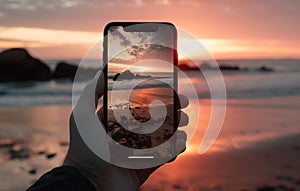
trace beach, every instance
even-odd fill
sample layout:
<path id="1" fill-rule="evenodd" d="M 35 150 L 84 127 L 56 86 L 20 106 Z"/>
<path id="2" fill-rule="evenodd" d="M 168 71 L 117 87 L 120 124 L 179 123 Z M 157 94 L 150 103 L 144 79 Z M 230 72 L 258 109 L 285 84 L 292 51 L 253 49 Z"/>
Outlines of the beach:
<path id="1" fill-rule="evenodd" d="M 296 96 L 278 96 L 247 99 L 229 99 L 224 125 L 213 147 L 206 153 L 202 155 L 198 154 L 199 142 L 205 130 L 205 126 L 209 118 L 210 101 L 206 99 L 200 99 L 201 115 L 197 133 L 185 152 L 176 159 L 173 163 L 167 164 L 154 173 L 143 186 L 141 190 L 243 190 L 257 190 L 264 187 L 279 187 L 283 190 L 292 188 L 296 191 L 300 189 L 299 183 L 300 179 L 299 169 L 300 147 L 300 120 L 298 116 L 300 109 L 300 97 Z M 0 108 L 0 128 L 1 146 L 0 151 L 1 161 L 0 166 L 1 190 L 6 191 L 17 190 L 23 190 L 29 186 L 44 173 L 54 167 L 61 165 L 67 150 L 68 140 L 68 119 L 72 107 L 68 105 L 52 105 L 50 106 Z M 28 157 L 16 157 L 12 159 L 12 150 L 28 150 Z"/>
<path id="2" fill-rule="evenodd" d="M 0 0 L 0 191 L 24 191 L 53 169 L 62 166 L 67 155 L 66 164 L 77 166 L 81 174 L 96 187 L 125 191 L 130 185 L 139 186 L 140 191 L 300 191 L 300 24 L 300 0 L 233 0 L 229 1 L 189 0 L 121 0 L 101 1 L 65 0 Z M 88 190 L 80 185 L 86 182 L 68 177 L 61 182 L 57 174 L 50 172 L 51 180 L 40 183 L 45 187 L 56 190 L 68 186 L 73 190 Z M 153 165 L 159 165 L 166 161 L 172 161 L 162 165 L 151 175 Z M 132 168 L 127 170 L 105 164 Z M 69 134 L 69 123 L 72 123 L 72 135 Z M 106 160 L 96 160 L 99 154 Z M 135 170 L 143 166 L 151 169 Z M 96 172 L 98 168 L 104 172 Z M 99 178 L 104 177 L 99 184 Z"/>
<path id="3" fill-rule="evenodd" d="M 28 187 L 44 173 L 52 168 L 61 164 L 66 154 L 69 140 L 68 127 L 68 120 L 71 110 L 71 106 L 39 106 L 37 107 L 3 108 L 0 109 L 1 132 L 0 137 L 1 142 L 0 153 L 1 158 L 0 163 L 0 176 L 1 180 L 0 189 L 4 191 L 9 190 L 24 190 Z"/>
<path id="4" fill-rule="evenodd" d="M 112 92 L 108 91 L 108 123 L 107 130 L 109 135 L 117 142 L 128 147 L 139 149 L 144 148 L 149 148 L 157 146 L 168 140 L 174 133 L 174 120 L 173 89 L 169 88 L 143 88 L 145 89 L 123 90 L 115 90 L 113 102 L 111 96 Z M 160 99 L 161 103 L 150 106 L 153 101 Z M 129 100 L 126 100 L 126 94 L 130 93 Z M 150 113 L 150 107 L 152 111 L 152 116 Z M 166 108 L 165 113 L 162 107 Z M 135 131 L 139 131 L 144 133 L 133 132 Z M 128 112 L 128 116 L 124 114 Z M 122 124 L 118 123 L 122 120 Z M 146 122 L 149 125 L 145 125 Z"/>
<path id="5" fill-rule="evenodd" d="M 142 190 L 187 190 L 191 191 L 198 190 L 255 190 L 263 189 L 268 190 L 299 190 L 300 186 L 299 182 L 300 178 L 299 171 L 300 166 L 299 161 L 300 156 L 299 151 L 299 135 L 280 138 L 257 142 L 255 146 L 241 149 L 233 149 L 226 151 L 213 152 L 202 155 L 192 155 L 184 154 L 177 159 L 174 163 L 166 165 L 152 175 L 142 188 Z"/>
<path id="6" fill-rule="evenodd" d="M 143 190 L 257 190 L 260 188 L 268 188 L 277 187 L 277 190 L 300 190 L 300 172 L 299 174 L 300 165 L 299 161 L 300 157 L 300 121 L 298 117 L 300 106 L 300 98 L 297 96 L 278 96 L 280 97 L 249 99 L 235 99 L 228 100 L 227 110 L 224 125 L 217 140 L 211 149 L 206 153 L 202 155 L 198 154 L 199 142 L 203 134 L 203 130 L 199 126 L 197 134 L 189 146 L 186 152 L 177 159 L 174 163 L 166 165 L 152 175 L 148 182 L 143 186 Z M 203 115 L 210 110 L 209 105 L 209 100 L 203 100 L 201 106 Z M 200 120 L 200 126 L 206 125 L 209 117 L 204 115 Z"/>

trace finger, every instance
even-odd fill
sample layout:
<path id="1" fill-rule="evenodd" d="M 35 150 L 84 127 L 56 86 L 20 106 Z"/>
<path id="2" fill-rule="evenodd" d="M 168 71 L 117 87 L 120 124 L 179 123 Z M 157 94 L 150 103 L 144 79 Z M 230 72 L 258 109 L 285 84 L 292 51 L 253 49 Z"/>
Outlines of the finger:
<path id="1" fill-rule="evenodd" d="M 97 80 L 97 82 L 95 92 L 95 106 L 96 108 L 98 104 L 98 100 L 103 96 L 105 92 L 104 93 L 105 87 L 105 79 L 103 70 L 100 70 L 99 72 L 100 74 Z"/>
<path id="2" fill-rule="evenodd" d="M 182 109 L 186 108 L 189 104 L 189 101 L 187 97 L 181 94 L 179 94 L 178 97 L 179 108 L 177 109 Z"/>
<path id="3" fill-rule="evenodd" d="M 79 109 L 79 107 L 82 114 L 90 113 L 94 113 L 96 108 L 95 102 L 96 98 L 97 97 L 95 93 L 98 80 L 101 75 L 102 71 L 98 71 L 93 80 L 88 84 L 86 86 L 83 90 L 76 104 L 75 110 L 76 108 Z"/>
<path id="4" fill-rule="evenodd" d="M 187 134 L 183 131 L 177 131 L 176 137 L 177 135 L 177 137 L 175 145 L 175 149 L 176 153 L 180 153 L 179 154 L 183 152 L 184 152 L 184 151 L 186 148 Z"/>
<path id="5" fill-rule="evenodd" d="M 186 113 L 182 111 L 178 111 L 177 114 L 178 112 L 178 126 L 181 127 L 188 125 L 189 121 L 189 117 Z"/>
<path id="6" fill-rule="evenodd" d="M 97 100 L 101 98 L 103 96 L 105 88 L 105 80 L 104 73 L 102 69 L 100 69 L 99 72 L 100 74 L 97 80 L 96 90 L 95 91 L 96 97 L 95 97 Z"/>
<path id="7" fill-rule="evenodd" d="M 103 124 L 104 121 L 104 110 L 102 106 L 97 112 L 97 115 L 99 119 Z"/>
<path id="8" fill-rule="evenodd" d="M 187 139 L 187 135 L 184 131 L 180 130 L 178 130 L 176 134 L 177 140 L 182 140 L 186 141 Z"/>

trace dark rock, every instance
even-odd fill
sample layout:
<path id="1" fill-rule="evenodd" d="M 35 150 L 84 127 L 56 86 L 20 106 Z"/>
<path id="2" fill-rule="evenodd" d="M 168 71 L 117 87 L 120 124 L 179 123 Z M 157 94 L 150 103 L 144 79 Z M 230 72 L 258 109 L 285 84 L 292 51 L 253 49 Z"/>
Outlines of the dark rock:
<path id="1" fill-rule="evenodd" d="M 0 139 L 0 148 L 12 148 L 16 143 L 14 140 L 10 139 Z"/>
<path id="2" fill-rule="evenodd" d="M 265 67 L 266 66 L 263 66 L 259 68 L 258 71 L 269 72 L 273 71 L 273 69 Z"/>
<path id="3" fill-rule="evenodd" d="M 213 69 L 213 68 L 209 63 L 205 62 L 204 62 L 198 67 L 202 70 L 206 70 Z"/>
<path id="4" fill-rule="evenodd" d="M 173 187 L 175 190 L 180 190 L 186 188 L 183 186 L 178 184 L 174 184 Z"/>
<path id="5" fill-rule="evenodd" d="M 262 186 L 258 188 L 257 187 L 257 191 L 275 191 L 276 187 L 274 186 Z"/>
<path id="6" fill-rule="evenodd" d="M 112 81 L 116 81 L 120 75 L 120 73 L 116 73 L 118 74 L 114 75 L 112 79 L 114 80 Z"/>
<path id="7" fill-rule="evenodd" d="M 9 148 L 10 159 L 28 159 L 30 157 L 31 153 L 31 151 L 27 148 L 21 148 L 17 150 L 11 148 L 10 150 Z"/>
<path id="8" fill-rule="evenodd" d="M 52 78 L 55 79 L 68 79 L 73 81 L 76 74 L 76 79 L 80 80 L 91 79 L 93 78 L 98 71 L 97 69 L 91 68 L 85 68 L 79 67 L 74 64 L 67 63 L 62 61 L 62 62 L 57 63 L 56 67 L 52 75 Z"/>
<path id="9" fill-rule="evenodd" d="M 278 185 L 276 186 L 264 186 L 257 188 L 257 191 L 294 191 L 296 190 L 292 187 L 288 187 L 283 185 Z"/>
<path id="10" fill-rule="evenodd" d="M 78 66 L 71 64 L 69 64 L 65 62 L 59 62 L 56 66 L 55 70 L 52 76 L 55 79 L 67 78 L 73 80 L 75 78 L 76 72 L 78 68 Z"/>
<path id="11" fill-rule="evenodd" d="M 111 137 L 116 141 L 120 141 L 124 136 L 125 132 L 123 128 L 117 128 L 112 131 L 112 136 Z"/>
<path id="12" fill-rule="evenodd" d="M 195 71 L 199 70 L 199 68 L 195 66 L 192 66 L 187 63 L 180 63 L 178 66 L 179 69 L 183 71 Z"/>
<path id="13" fill-rule="evenodd" d="M 191 62 L 183 62 L 178 65 L 179 69 L 189 71 L 195 71 L 210 70 L 214 70 L 218 69 L 218 67 L 214 67 L 209 64 L 210 63 L 204 62 L 201 65 L 197 66 Z M 225 64 L 221 64 L 219 67 L 220 70 L 223 71 L 241 71 L 241 70 L 245 71 L 248 69 L 246 68 L 243 69 L 237 66 L 233 66 Z"/>
<path id="14" fill-rule="evenodd" d="M 128 80 L 137 79 L 152 78 L 152 76 L 150 75 L 144 75 L 136 74 L 136 75 L 129 70 L 128 70 L 124 71 L 124 72 L 120 74 L 120 73 L 115 74 L 112 78 L 114 81 L 119 80 Z"/>
<path id="15" fill-rule="evenodd" d="M 136 74 L 136 76 L 134 76 L 138 79 L 147 78 L 152 78 L 152 76 L 150 75 L 144 75 Z"/>
<path id="16" fill-rule="evenodd" d="M 127 70 L 123 72 L 119 77 L 121 79 L 135 79 L 135 75 L 129 70 Z"/>
<path id="17" fill-rule="evenodd" d="M 63 147 L 68 146 L 70 144 L 67 142 L 60 142 L 59 145 Z"/>
<path id="18" fill-rule="evenodd" d="M 47 154 L 46 157 L 48 159 L 54 158 L 56 155 L 56 153 L 51 153 L 53 154 Z"/>
<path id="19" fill-rule="evenodd" d="M 221 65 L 220 68 L 221 71 L 231 71 L 242 70 L 237 66 L 223 65 Z"/>
<path id="20" fill-rule="evenodd" d="M 40 151 L 36 153 L 39 155 L 43 155 L 47 152 L 43 151 Z"/>
<path id="21" fill-rule="evenodd" d="M 209 63 L 205 62 L 204 61 L 201 65 L 197 66 L 192 62 L 181 62 L 178 67 L 182 70 L 193 71 L 210 70 L 214 70 L 218 69 L 218 67 L 212 67 Z M 242 69 L 237 66 L 232 66 L 224 64 L 223 64 L 219 66 L 219 68 L 222 71 L 235 71 L 240 70 Z"/>
<path id="22" fill-rule="evenodd" d="M 37 170 L 36 169 L 32 169 L 27 172 L 32 175 L 33 175 L 37 173 Z"/>
<path id="23" fill-rule="evenodd" d="M 142 135 L 144 136 L 140 137 L 140 143 L 141 141 L 142 145 L 139 146 L 141 147 L 142 146 L 144 148 L 150 148 L 151 146 L 151 138 L 148 136 Z"/>
<path id="24" fill-rule="evenodd" d="M 11 82 L 34 81 L 40 81 L 49 80 L 51 77 L 51 71 L 49 67 L 41 61 L 33 57 L 24 49 L 19 48 L 16 48 L 12 49 L 6 50 L 1 53 L 0 54 L 0 82 Z"/>
<path id="25" fill-rule="evenodd" d="M 118 80 L 128 80 L 135 79 L 135 75 L 129 70 L 127 70 L 122 73 L 120 74 L 118 73 L 112 78 L 115 79 L 115 81 Z"/>

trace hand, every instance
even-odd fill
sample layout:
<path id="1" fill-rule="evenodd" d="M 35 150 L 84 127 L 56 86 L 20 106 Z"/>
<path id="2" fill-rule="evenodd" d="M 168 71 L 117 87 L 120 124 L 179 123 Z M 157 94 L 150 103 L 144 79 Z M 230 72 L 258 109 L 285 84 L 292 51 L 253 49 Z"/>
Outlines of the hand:
<path id="1" fill-rule="evenodd" d="M 119 190 L 126 191 L 139 190 L 140 187 L 154 171 L 162 165 L 156 167 L 145 169 L 130 169 L 118 167 L 107 162 L 100 158 L 91 151 L 83 140 L 79 133 L 74 117 L 74 112 L 78 112 L 83 116 L 96 116 L 103 122 L 102 108 L 96 112 L 98 101 L 103 95 L 104 91 L 104 75 L 100 75 L 101 72 L 98 73 L 92 82 L 86 86 L 81 95 L 70 117 L 70 146 L 63 165 L 68 166 L 75 167 L 92 182 L 97 190 L 107 190 L 112 191 Z M 178 154 L 185 150 L 186 134 L 182 131 L 177 130 L 176 133 L 177 138 L 176 141 L 176 150 Z M 187 125 L 188 121 L 188 117 L 186 114 L 179 110 L 178 115 L 180 119 L 179 126 Z M 188 104 L 188 99 L 184 96 L 180 96 L 180 108 L 185 108 Z M 172 160 L 173 162 L 176 157 Z"/>

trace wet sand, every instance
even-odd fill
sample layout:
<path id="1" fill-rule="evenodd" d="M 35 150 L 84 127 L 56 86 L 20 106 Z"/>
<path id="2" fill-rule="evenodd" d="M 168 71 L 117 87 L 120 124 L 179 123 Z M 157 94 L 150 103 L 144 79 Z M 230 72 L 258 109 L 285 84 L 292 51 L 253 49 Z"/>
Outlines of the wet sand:
<path id="1" fill-rule="evenodd" d="M 153 174 L 143 187 L 143 190 L 260 190 L 299 190 L 300 188 L 300 120 L 298 116 L 300 112 L 300 97 L 296 96 L 288 96 L 286 97 L 260 98 L 254 99 L 236 99 L 228 100 L 226 115 L 223 127 L 219 135 L 217 140 L 207 153 L 202 155 L 198 154 L 199 146 L 209 120 L 211 108 L 209 100 L 201 100 L 200 103 L 201 110 L 199 126 L 197 132 L 185 153 L 177 159 L 175 163 L 165 165 L 158 171 Z"/>
<path id="2" fill-rule="evenodd" d="M 241 149 L 233 149 L 225 151 L 210 152 L 203 155 L 191 154 L 185 154 L 179 157 L 174 163 L 166 165 L 152 175 L 143 186 L 141 190 L 186 190 L 190 191 L 203 190 L 209 190 L 213 191 L 220 190 L 237 190 L 235 191 L 248 190 L 296 190 L 300 190 L 300 165 L 299 161 L 300 157 L 300 135 L 295 135 L 281 138 L 258 142 L 253 146 Z"/>
<path id="3" fill-rule="evenodd" d="M 210 104 L 209 100 L 201 100 L 201 112 L 199 130 L 186 152 L 179 157 L 175 162 L 166 165 L 153 174 L 149 180 L 143 185 L 142 190 L 258 190 L 263 187 L 267 188 L 276 187 L 285 190 L 289 188 L 300 189 L 300 162 L 300 120 L 299 116 L 300 110 L 300 100 L 299 96 L 247 99 L 229 99 L 224 126 L 217 140 L 209 152 L 202 155 L 197 154 L 199 144 L 209 118 Z M 40 107 L 0 109 L 0 138 L 1 142 L 0 153 L 0 176 L 1 180 L 0 189 L 4 191 L 17 190 L 24 190 L 45 172 L 50 169 L 61 164 L 67 150 L 68 134 L 68 118 L 71 110 L 71 106 L 44 106 Z M 28 151 L 29 157 L 16 157 L 11 159 L 12 154 L 11 150 L 19 151 L 23 149 L 23 154 Z"/>
<path id="4" fill-rule="evenodd" d="M 130 97 L 129 102 L 127 101 L 123 102 L 124 98 L 124 94 L 129 90 L 116 90 L 117 97 L 113 103 L 109 103 L 108 118 L 108 133 L 115 141 L 125 146 L 137 149 L 151 148 L 159 145 L 168 140 L 174 133 L 174 117 L 173 96 L 173 89 L 167 88 L 149 88 L 145 89 L 140 89 L 130 90 Z M 149 123 L 149 127 L 155 127 L 151 133 L 147 133 L 147 127 L 142 123 Z M 136 130 L 134 129 L 145 130 L 145 133 L 141 134 L 131 132 L 127 130 Z M 163 101 L 163 103 L 150 106 L 150 104 L 157 100 Z M 166 107 L 166 113 L 164 113 L 163 109 L 159 107 Z M 150 107 L 152 110 L 153 117 L 150 113 Z M 128 111 L 129 116 L 124 115 Z M 123 121 L 122 125 L 117 121 Z"/>
<path id="5" fill-rule="evenodd" d="M 61 165 L 66 153 L 69 140 L 68 127 L 69 116 L 71 111 L 71 106 L 43 106 L 41 107 L 7 108 L 0 108 L 0 177 L 1 181 L 0 186 L 0 191 L 8 191 L 12 190 L 21 191 L 28 187 L 44 173 L 56 166 Z"/>

